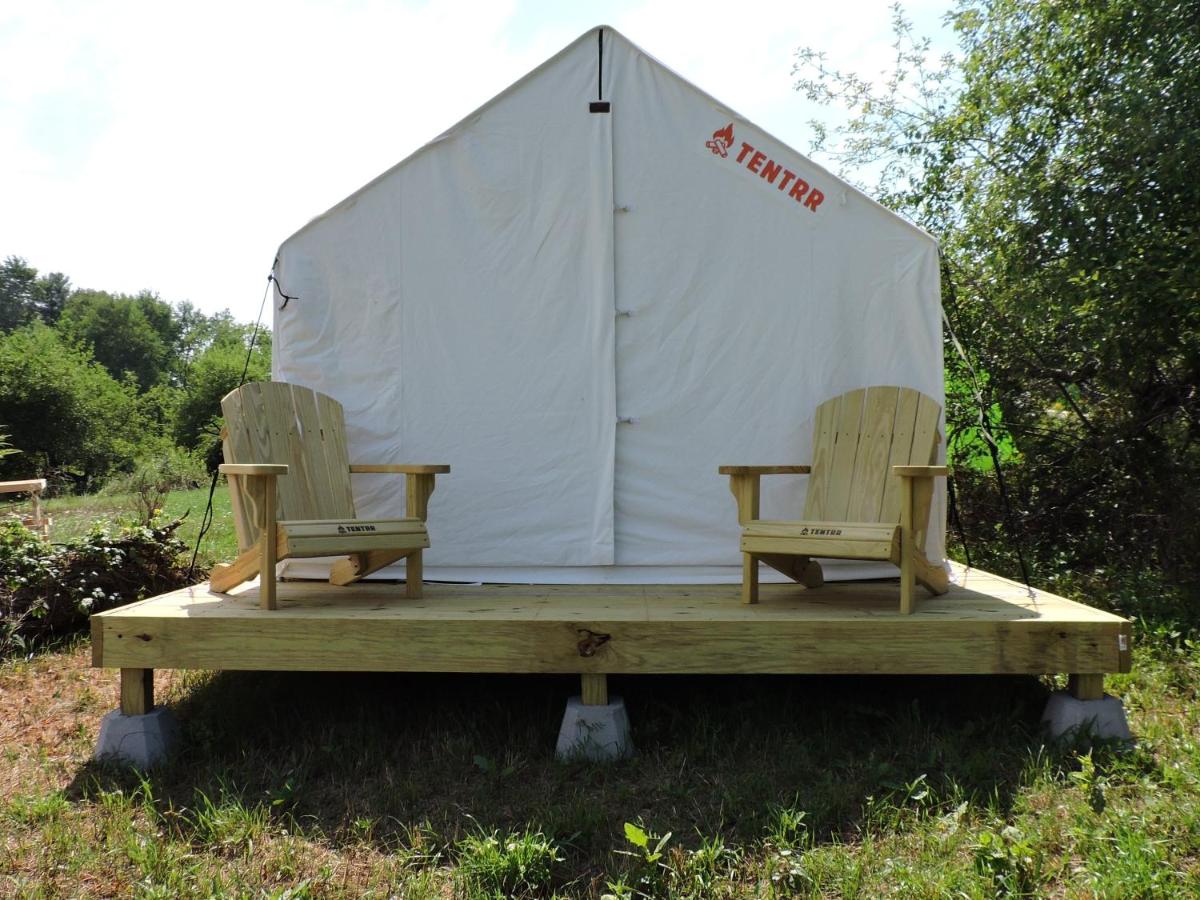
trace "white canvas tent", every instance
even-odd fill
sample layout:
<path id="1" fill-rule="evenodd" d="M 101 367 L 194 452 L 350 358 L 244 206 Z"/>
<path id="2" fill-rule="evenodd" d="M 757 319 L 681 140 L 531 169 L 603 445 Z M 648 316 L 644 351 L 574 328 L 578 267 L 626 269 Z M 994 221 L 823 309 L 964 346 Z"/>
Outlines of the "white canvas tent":
<path id="1" fill-rule="evenodd" d="M 280 247 L 275 275 L 291 300 L 274 303 L 274 378 L 326 391 L 345 405 L 352 461 L 451 463 L 430 504 L 428 579 L 536 582 L 693 582 L 740 579 L 736 511 L 718 464 L 808 463 L 813 412 L 820 401 L 858 386 L 893 382 L 943 398 L 937 249 L 934 240 L 699 90 L 606 26 L 591 30 L 457 125 L 290 237 Z M 360 516 L 403 515 L 403 478 L 355 475 Z M 779 477 L 764 483 L 763 517 L 795 517 L 803 507 L 804 478 Z M 929 556 L 941 559 L 941 529 L 933 528 Z"/>

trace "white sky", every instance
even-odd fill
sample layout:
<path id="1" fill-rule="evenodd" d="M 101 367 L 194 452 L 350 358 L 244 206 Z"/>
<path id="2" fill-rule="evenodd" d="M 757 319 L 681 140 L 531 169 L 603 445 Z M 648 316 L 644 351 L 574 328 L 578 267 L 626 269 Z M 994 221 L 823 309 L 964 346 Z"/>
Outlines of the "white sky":
<path id="1" fill-rule="evenodd" d="M 655 0 L 600 3 L 539 0 L 428 2 L 301 0 L 186 3 L 38 0 L 0 5 L 0 258 L 20 255 L 41 272 L 64 271 L 76 286 L 131 293 L 148 287 L 170 302 L 190 300 L 209 313 L 228 307 L 242 321 L 255 319 L 275 249 L 293 231 L 443 131 L 592 26 L 610 24 L 659 60 L 796 149 L 808 149 L 808 121 L 818 113 L 792 87 L 793 52 L 802 44 L 827 51 L 831 65 L 872 76 L 887 68 L 892 57 L 889 0 L 849 0 L 821 6 L 776 0 L 713 3 Z M 904 7 L 920 33 L 937 37 L 950 0 L 909 0 Z"/>

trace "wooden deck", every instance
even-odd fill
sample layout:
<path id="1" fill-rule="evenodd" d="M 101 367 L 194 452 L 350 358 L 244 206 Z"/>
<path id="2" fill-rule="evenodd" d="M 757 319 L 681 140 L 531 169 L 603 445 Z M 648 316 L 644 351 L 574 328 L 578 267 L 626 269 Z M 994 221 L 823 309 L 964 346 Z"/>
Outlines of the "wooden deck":
<path id="1" fill-rule="evenodd" d="M 832 583 L 809 591 L 793 585 L 763 585 L 760 604 L 741 605 L 737 586 L 655 585 L 583 586 L 427 584 L 423 599 L 406 599 L 403 585 L 369 582 L 339 589 L 324 582 L 283 582 L 278 587 L 279 610 L 261 611 L 255 585 L 244 586 L 229 597 L 213 594 L 202 584 L 92 616 L 93 665 L 123 668 L 127 713 L 150 703 L 150 674 L 154 668 L 565 673 L 599 676 L 620 673 L 719 673 L 1073 674 L 1085 693 L 1096 693 L 1104 674 L 1130 670 L 1130 625 L 1125 619 L 1040 591 L 1030 598 L 1024 587 L 981 571 L 959 569 L 950 592 L 937 598 L 921 593 L 913 616 L 898 613 L 896 581 Z"/>

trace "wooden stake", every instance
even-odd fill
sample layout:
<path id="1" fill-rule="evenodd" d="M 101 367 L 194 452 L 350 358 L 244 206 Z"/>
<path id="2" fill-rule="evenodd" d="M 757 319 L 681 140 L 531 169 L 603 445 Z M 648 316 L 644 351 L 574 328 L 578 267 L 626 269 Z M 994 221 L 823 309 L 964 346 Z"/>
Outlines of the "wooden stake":
<path id="1" fill-rule="evenodd" d="M 592 706 L 602 706 L 608 704 L 607 674 L 597 674 L 581 674 L 582 687 L 581 692 L 582 704 Z"/>
<path id="2" fill-rule="evenodd" d="M 145 715 L 154 709 L 153 687 L 153 669 L 133 668 L 120 668 L 120 708 L 123 715 Z"/>

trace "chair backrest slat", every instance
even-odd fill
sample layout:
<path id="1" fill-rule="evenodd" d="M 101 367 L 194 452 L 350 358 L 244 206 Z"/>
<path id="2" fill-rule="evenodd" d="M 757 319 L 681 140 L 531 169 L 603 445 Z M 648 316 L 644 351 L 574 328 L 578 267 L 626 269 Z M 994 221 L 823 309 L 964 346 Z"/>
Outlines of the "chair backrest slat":
<path id="1" fill-rule="evenodd" d="M 804 518 L 811 521 L 898 522 L 900 509 L 899 479 L 891 475 L 891 465 L 932 464 L 936 461 L 941 408 L 935 401 L 913 389 L 893 386 L 874 386 L 848 392 L 819 405 L 814 418 L 814 442 Z M 927 523 L 927 510 L 917 530 L 923 531 Z"/>
<path id="2" fill-rule="evenodd" d="M 277 382 L 262 382 L 243 385 L 221 400 L 225 423 L 224 458 L 228 463 L 285 463 L 290 473 L 277 479 L 277 516 L 279 520 L 344 519 L 355 517 L 342 408 L 336 400 L 301 386 Z M 258 538 L 254 518 L 255 499 L 249 495 L 249 479 L 230 479 L 240 547 L 244 550 Z"/>

